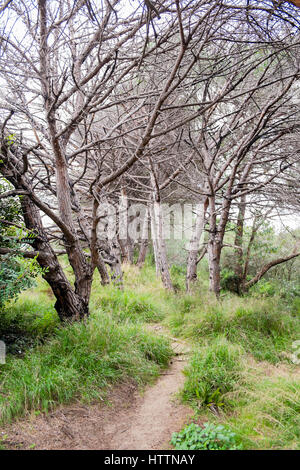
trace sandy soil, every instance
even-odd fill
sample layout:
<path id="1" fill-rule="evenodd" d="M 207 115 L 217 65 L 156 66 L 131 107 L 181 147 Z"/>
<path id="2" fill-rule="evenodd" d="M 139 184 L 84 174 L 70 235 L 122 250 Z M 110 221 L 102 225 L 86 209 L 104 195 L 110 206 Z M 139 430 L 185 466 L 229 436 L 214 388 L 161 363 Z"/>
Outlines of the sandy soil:
<path id="1" fill-rule="evenodd" d="M 154 449 L 159 450 L 171 448 L 169 442 L 173 432 L 178 431 L 189 421 L 193 414 L 191 409 L 180 404 L 175 396 L 183 384 L 184 378 L 182 371 L 185 365 L 188 349 L 184 343 L 174 340 L 172 346 L 176 354 L 167 370 L 163 372 L 154 385 L 148 387 L 141 396 L 133 384 L 123 384 L 112 390 L 109 396 L 111 405 L 99 404 L 90 406 L 76 405 L 62 407 L 47 415 L 34 416 L 18 422 L 3 431 L 8 437 L 5 442 L 6 447 L 13 449 L 19 448 L 26 449 L 98 449 L 115 450 L 122 449 L 126 450 L 139 449 L 149 450 Z M 159 326 L 150 327 L 161 335 L 166 332 Z"/>

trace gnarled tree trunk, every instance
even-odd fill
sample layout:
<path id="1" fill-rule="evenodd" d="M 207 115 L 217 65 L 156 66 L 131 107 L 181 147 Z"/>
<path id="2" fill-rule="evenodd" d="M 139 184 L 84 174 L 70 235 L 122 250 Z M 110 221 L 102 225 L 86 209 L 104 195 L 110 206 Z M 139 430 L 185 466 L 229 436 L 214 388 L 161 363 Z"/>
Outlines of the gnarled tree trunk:
<path id="1" fill-rule="evenodd" d="M 88 312 L 88 306 L 87 299 L 74 290 L 68 280 L 49 241 L 43 226 L 39 209 L 32 199 L 33 197 L 32 189 L 29 182 L 23 172 L 22 165 L 17 158 L 14 158 L 13 152 L 2 145 L 1 150 L 1 155 L 0 172 L 14 187 L 17 191 L 21 190 L 25 193 L 20 200 L 22 212 L 26 228 L 34 235 L 32 245 L 35 251 L 38 252 L 37 260 L 43 271 L 43 277 L 49 284 L 56 299 L 55 308 L 61 320 L 70 320 L 83 318 Z"/>

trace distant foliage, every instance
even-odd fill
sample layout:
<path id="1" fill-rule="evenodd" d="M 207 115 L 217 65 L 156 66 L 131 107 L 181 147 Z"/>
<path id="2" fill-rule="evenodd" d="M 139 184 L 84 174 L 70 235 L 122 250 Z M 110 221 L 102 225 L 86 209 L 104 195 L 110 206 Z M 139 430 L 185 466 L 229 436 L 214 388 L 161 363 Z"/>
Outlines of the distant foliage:
<path id="1" fill-rule="evenodd" d="M 24 290 L 33 286 L 34 284 L 34 278 L 39 274 L 39 269 L 36 264 L 35 260 L 25 260 L 17 255 L 7 255 L 1 257 L 0 270 L 0 309 L 8 300 L 15 299 Z"/>
<path id="2" fill-rule="evenodd" d="M 179 433 L 173 433 L 171 444 L 174 446 L 176 450 L 240 450 L 241 446 L 237 446 L 235 433 L 221 425 L 216 425 L 208 423 L 205 423 L 203 428 L 194 423 L 187 426 Z"/>
<path id="3" fill-rule="evenodd" d="M 11 252 L 5 255 L 1 255 L 0 260 L 0 309 L 9 300 L 16 298 L 24 290 L 34 285 L 34 278 L 40 273 L 40 269 L 34 259 L 28 260 L 23 258 L 21 254 L 22 240 L 24 233 L 22 229 L 17 228 L 11 224 L 21 225 L 22 221 L 20 205 L 18 199 L 12 197 L 8 198 L 0 199 L 0 247 L 4 248 L 8 248 Z M 0 183 L 0 193 L 10 189 L 9 185 L 4 179 Z"/>
<path id="4" fill-rule="evenodd" d="M 227 290 L 233 292 L 238 292 L 238 289 L 239 279 L 232 269 L 224 268 L 221 272 L 221 287 L 223 290 Z"/>

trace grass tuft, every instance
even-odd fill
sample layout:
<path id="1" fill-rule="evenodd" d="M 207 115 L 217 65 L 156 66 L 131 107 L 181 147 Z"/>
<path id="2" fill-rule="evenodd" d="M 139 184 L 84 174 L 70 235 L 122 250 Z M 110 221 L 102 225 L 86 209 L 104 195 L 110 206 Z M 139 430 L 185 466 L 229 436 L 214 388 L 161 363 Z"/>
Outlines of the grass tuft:
<path id="1" fill-rule="evenodd" d="M 221 336 L 220 338 L 213 340 L 210 344 L 195 351 L 188 366 L 185 370 L 186 379 L 182 393 L 182 397 L 183 401 L 188 402 L 200 408 L 204 405 L 220 407 L 230 403 L 224 396 L 229 392 L 234 390 L 242 381 L 242 358 L 244 351 L 240 347 L 233 345 Z"/>

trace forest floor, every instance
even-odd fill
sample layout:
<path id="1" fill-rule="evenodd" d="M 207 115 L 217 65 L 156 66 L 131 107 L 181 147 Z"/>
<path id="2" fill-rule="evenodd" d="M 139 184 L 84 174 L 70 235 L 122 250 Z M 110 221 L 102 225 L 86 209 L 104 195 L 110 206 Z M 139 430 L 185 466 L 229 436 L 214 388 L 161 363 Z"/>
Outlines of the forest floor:
<path id="1" fill-rule="evenodd" d="M 174 355 L 168 368 L 164 370 L 154 385 L 146 387 L 142 394 L 134 384 L 124 383 L 114 388 L 110 394 L 109 403 L 89 405 L 75 404 L 61 407 L 50 413 L 46 414 L 33 415 L 28 419 L 21 420 L 6 428 L 5 446 L 9 449 L 25 449 L 70 450 L 74 449 L 93 450 L 136 450 L 140 449 L 151 450 L 169 449 L 172 433 L 181 430 L 194 414 L 193 410 L 187 406 L 180 404 L 176 396 L 183 385 L 184 381 L 183 369 L 186 365 L 189 352 L 189 346 L 181 340 L 170 338 Z M 156 324 L 146 326 L 157 333 L 170 336 L 164 327 Z"/>
<path id="2" fill-rule="evenodd" d="M 156 277 L 155 269 L 151 264 L 142 269 L 124 265 L 125 287 L 122 291 L 111 286 L 102 287 L 97 277 L 94 282 L 90 308 L 91 314 L 88 321 L 61 326 L 53 306 L 53 299 L 45 282 L 39 279 L 37 286 L 24 292 L 16 302 L 11 303 L 2 315 L 0 326 L 11 328 L 15 335 L 20 333 L 20 339 L 0 370 L 0 449 L 43 449 L 156 450 L 169 449 L 172 434 L 181 430 L 189 423 L 221 425 L 236 435 L 236 443 L 244 449 L 300 449 L 299 390 L 300 366 L 292 361 L 300 333 L 300 297 L 284 299 L 277 295 L 268 296 L 254 291 L 244 298 L 225 292 L 220 302 L 210 295 L 204 274 L 201 278 L 201 286 L 189 295 L 185 294 L 185 275 L 176 271 L 173 279 L 179 290 L 175 295 L 165 291 Z"/>

